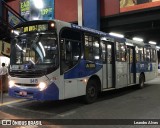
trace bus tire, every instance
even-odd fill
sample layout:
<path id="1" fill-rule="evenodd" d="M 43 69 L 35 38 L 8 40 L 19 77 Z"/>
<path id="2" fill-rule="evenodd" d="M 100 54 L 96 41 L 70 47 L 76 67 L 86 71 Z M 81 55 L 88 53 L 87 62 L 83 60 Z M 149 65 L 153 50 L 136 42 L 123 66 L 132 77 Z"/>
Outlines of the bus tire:
<path id="1" fill-rule="evenodd" d="M 139 83 L 138 88 L 142 89 L 144 86 L 145 78 L 143 74 L 141 74 L 139 78 Z"/>
<path id="2" fill-rule="evenodd" d="M 97 98 L 98 94 L 97 82 L 93 80 L 89 80 L 86 88 L 86 95 L 84 97 L 85 103 L 89 104 L 95 102 Z"/>

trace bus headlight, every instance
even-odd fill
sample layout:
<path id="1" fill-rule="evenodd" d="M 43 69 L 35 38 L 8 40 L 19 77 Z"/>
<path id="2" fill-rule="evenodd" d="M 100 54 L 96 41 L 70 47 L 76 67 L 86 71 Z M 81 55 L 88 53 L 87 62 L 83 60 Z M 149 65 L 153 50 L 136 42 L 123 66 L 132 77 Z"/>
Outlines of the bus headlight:
<path id="1" fill-rule="evenodd" d="M 39 87 L 40 91 L 44 91 L 42 90 L 46 89 L 47 86 L 46 83 L 42 82 L 40 82 L 38 86 L 38 89 Z"/>
<path id="2" fill-rule="evenodd" d="M 9 88 L 13 88 L 11 87 L 15 86 L 15 82 L 12 80 L 10 80 L 9 83 Z"/>

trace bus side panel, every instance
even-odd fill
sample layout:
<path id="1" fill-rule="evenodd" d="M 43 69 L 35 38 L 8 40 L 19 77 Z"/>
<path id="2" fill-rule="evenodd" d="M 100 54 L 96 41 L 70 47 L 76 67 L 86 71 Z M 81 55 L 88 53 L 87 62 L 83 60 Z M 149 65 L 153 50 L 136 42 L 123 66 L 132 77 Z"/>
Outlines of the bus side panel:
<path id="1" fill-rule="evenodd" d="M 70 98 L 78 96 L 85 95 L 86 92 L 86 88 L 87 82 L 90 76 L 97 74 L 98 76 L 102 75 L 102 64 L 99 64 L 99 62 L 96 63 L 84 60 L 81 60 L 76 66 L 66 72 L 65 71 L 64 78 L 64 90 L 65 98 Z"/>
<path id="2" fill-rule="evenodd" d="M 139 78 L 141 73 L 144 73 L 145 77 L 145 82 L 146 82 L 153 79 L 157 76 L 157 64 L 155 63 L 141 62 L 139 63 L 137 63 L 136 66 L 136 72 L 137 70 L 136 77 L 137 75 L 136 79 L 136 83 L 139 84 Z"/>
<path id="3" fill-rule="evenodd" d="M 157 64 L 155 63 L 151 63 L 149 69 L 150 67 L 150 71 L 145 73 L 145 77 L 146 77 L 145 81 L 147 81 L 151 80 L 155 78 L 157 74 L 156 71 L 157 73 Z"/>
<path id="4" fill-rule="evenodd" d="M 128 80 L 128 74 L 127 71 L 128 73 L 127 66 L 127 62 L 116 62 L 116 88 L 121 88 L 127 86 Z"/>

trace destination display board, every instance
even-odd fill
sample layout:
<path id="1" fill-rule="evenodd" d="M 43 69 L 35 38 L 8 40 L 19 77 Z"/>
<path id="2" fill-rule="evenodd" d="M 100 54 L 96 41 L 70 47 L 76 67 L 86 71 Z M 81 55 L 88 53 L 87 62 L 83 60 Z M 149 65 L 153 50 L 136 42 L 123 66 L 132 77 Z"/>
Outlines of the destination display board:
<path id="1" fill-rule="evenodd" d="M 48 24 L 41 24 L 37 25 L 31 25 L 17 28 L 14 30 L 17 31 L 19 33 L 23 33 L 32 32 L 39 31 L 37 32 L 43 31 L 47 31 L 48 29 Z"/>

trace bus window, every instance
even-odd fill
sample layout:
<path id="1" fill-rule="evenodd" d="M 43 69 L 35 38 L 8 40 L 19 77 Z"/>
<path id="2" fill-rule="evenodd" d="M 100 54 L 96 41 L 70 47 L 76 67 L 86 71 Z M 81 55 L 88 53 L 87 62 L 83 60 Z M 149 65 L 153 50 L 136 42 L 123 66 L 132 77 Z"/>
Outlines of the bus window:
<path id="1" fill-rule="evenodd" d="M 79 59 L 80 59 L 80 53 L 81 49 L 80 51 L 81 45 L 80 47 L 80 42 L 69 40 L 66 39 L 65 41 L 63 40 L 61 40 L 61 59 L 62 63 L 61 67 L 63 68 L 63 72 L 66 71 L 71 68 L 77 64 Z"/>
<path id="2" fill-rule="evenodd" d="M 148 48 L 144 48 L 144 60 L 148 62 L 150 62 L 150 49 Z"/>
<path id="3" fill-rule="evenodd" d="M 101 59 L 100 58 L 100 46 L 98 38 L 92 36 L 86 35 L 85 36 L 85 56 L 86 60 L 90 60 L 93 61 Z"/>
<path id="4" fill-rule="evenodd" d="M 135 50 L 136 52 L 136 62 L 139 62 L 140 61 L 140 57 L 139 48 L 137 46 Z"/>
<path id="5" fill-rule="evenodd" d="M 119 61 L 122 62 L 120 61 L 125 62 L 126 60 L 126 49 L 124 44 L 122 43 L 116 42 L 116 51 L 117 61 Z"/>
<path id="6" fill-rule="evenodd" d="M 156 51 L 157 50 L 151 49 L 151 62 L 156 62 Z"/>
<path id="7" fill-rule="evenodd" d="M 66 28 L 62 30 L 60 36 L 60 41 L 61 39 L 60 45 L 61 61 L 61 74 L 68 70 L 77 64 L 80 58 L 81 54 L 81 32 L 79 32 L 69 28 Z"/>
<path id="8" fill-rule="evenodd" d="M 101 45 L 102 49 L 102 57 L 103 63 L 106 63 L 106 48 L 104 43 L 102 41 Z"/>
<path id="9" fill-rule="evenodd" d="M 93 48 L 94 60 L 99 60 L 100 58 L 99 54 L 100 54 L 99 50 L 100 44 L 99 46 L 99 42 L 96 38 L 93 43 Z"/>
<path id="10" fill-rule="evenodd" d="M 136 61 L 138 62 L 140 62 L 144 61 L 143 48 L 141 47 L 136 47 Z"/>
<path id="11" fill-rule="evenodd" d="M 108 52 L 107 56 L 107 60 L 108 64 L 111 64 L 112 62 L 112 47 L 109 43 L 107 46 L 107 52 Z"/>
<path id="12" fill-rule="evenodd" d="M 144 61 L 144 55 L 143 48 L 141 46 L 139 49 L 140 59 L 140 61 Z"/>

